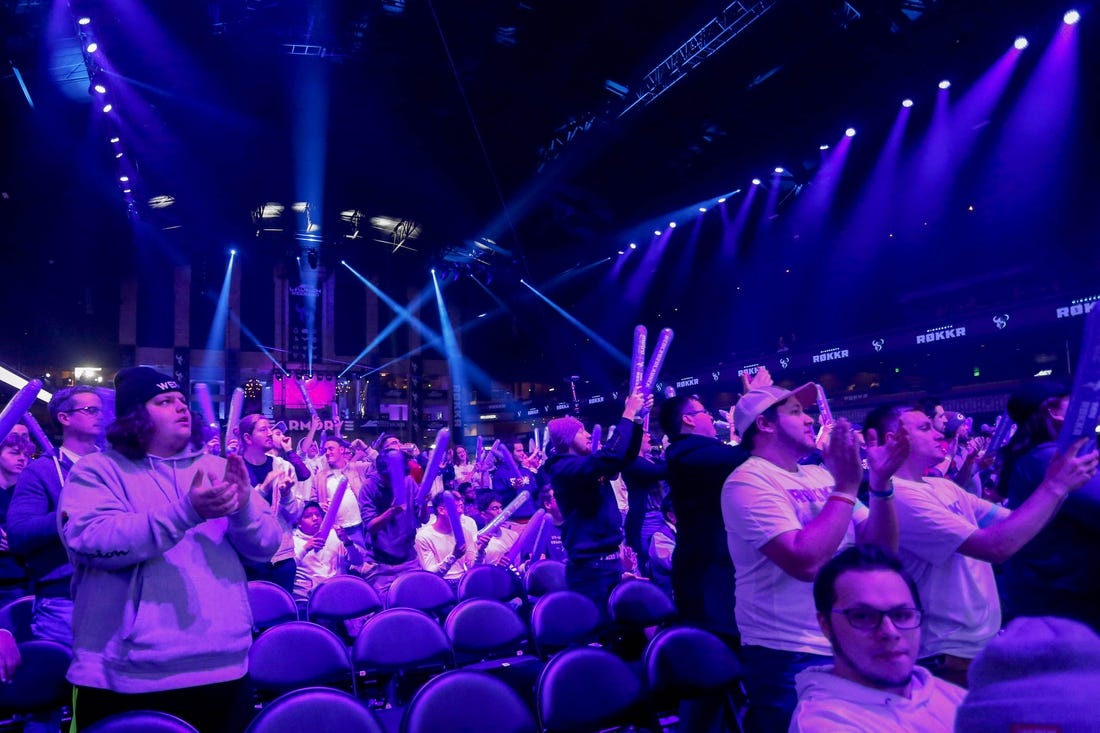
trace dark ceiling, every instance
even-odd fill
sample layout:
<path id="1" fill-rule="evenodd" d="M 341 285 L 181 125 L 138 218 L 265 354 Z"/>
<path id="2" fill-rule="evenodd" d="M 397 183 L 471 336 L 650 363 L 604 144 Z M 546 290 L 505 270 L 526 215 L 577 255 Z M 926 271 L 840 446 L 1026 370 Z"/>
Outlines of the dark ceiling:
<path id="1" fill-rule="evenodd" d="M 578 370 L 611 374 L 620 366 L 600 354 L 590 359 L 591 343 L 517 283 L 545 283 L 569 268 L 612 257 L 651 222 L 742 187 L 779 164 L 788 168 L 784 197 L 812 179 L 821 142 L 835 142 L 848 124 L 884 139 L 902 96 L 933 97 L 935 82 L 947 75 L 963 85 L 973 82 L 1021 32 L 1044 46 L 1066 8 L 1033 1 L 782 0 L 662 97 L 621 114 L 626 102 L 608 86 L 636 89 L 647 72 L 730 3 L 705 0 L 365 0 L 338 2 L 275 0 L 146 1 L 73 0 L 92 19 L 114 108 L 109 127 L 85 81 L 59 85 L 55 49 L 76 29 L 65 3 L 4 0 L 0 21 L 8 67 L 0 91 L 6 128 L 0 177 L 0 221 L 6 230 L 9 282 L 4 302 L 13 327 L 2 337 L 3 361 L 33 365 L 68 364 L 90 356 L 110 364 L 117 326 L 118 275 L 142 266 L 150 246 L 162 257 L 194 263 L 217 282 L 227 246 L 240 246 L 243 264 L 257 272 L 301 247 L 292 230 L 258 236 L 251 213 L 266 202 L 313 201 L 321 263 L 335 269 L 344 258 L 399 299 L 428 282 L 428 267 L 445 267 L 477 237 L 488 237 L 509 254 L 489 254 L 491 288 L 510 310 L 466 334 L 467 353 L 493 376 L 556 378 Z M 716 272 L 703 236 L 694 261 L 640 299 L 625 303 L 603 264 L 556 288 L 550 295 L 626 352 L 630 328 L 638 320 L 677 327 L 679 360 L 719 359 L 733 351 L 767 349 L 781 333 L 823 339 L 860 332 L 866 298 L 879 299 L 875 283 L 846 285 L 867 292 L 831 321 L 815 311 L 826 291 L 810 272 L 790 294 L 774 293 L 775 302 L 736 303 L 738 288 L 773 274 L 742 259 Z M 921 317 L 929 278 L 966 286 L 991 256 L 984 250 L 979 262 L 941 252 L 946 268 L 919 267 L 888 287 L 913 294 L 914 309 L 875 313 L 877 319 Z M 365 238 L 349 240 L 339 212 L 352 210 L 417 222 L 423 233 L 400 249 Z M 447 286 L 450 303 L 467 320 L 497 307 L 495 301 L 467 277 Z M 1042 258 L 1051 268 L 1081 254 L 1095 216 L 1066 227 L 1064 257 Z M 993 266 L 1013 288 L 1038 258 L 1025 247 Z M 570 121 L 592 123 L 550 159 L 544 151 Z M 777 272 L 799 264 L 792 252 L 765 241 L 765 258 Z M 1084 39 L 1081 89 L 1095 88 L 1095 52 Z M 120 171 L 132 173 L 135 210 L 129 220 L 117 179 Z M 151 210 L 145 202 L 158 194 L 175 197 L 173 208 Z M 1097 119 L 1091 94 L 1080 108 L 1085 127 Z M 121 164 L 107 140 L 117 130 L 123 140 Z M 325 55 L 290 55 L 287 45 L 296 44 Z M 1067 289 L 1087 284 L 1093 277 L 1079 272 Z M 1071 186 L 1094 202 L 1095 185 Z M 13 69 L 17 68 L 35 105 L 31 109 Z M 851 164 L 869 172 L 873 153 Z M 1082 156 L 1095 164 L 1095 143 Z"/>

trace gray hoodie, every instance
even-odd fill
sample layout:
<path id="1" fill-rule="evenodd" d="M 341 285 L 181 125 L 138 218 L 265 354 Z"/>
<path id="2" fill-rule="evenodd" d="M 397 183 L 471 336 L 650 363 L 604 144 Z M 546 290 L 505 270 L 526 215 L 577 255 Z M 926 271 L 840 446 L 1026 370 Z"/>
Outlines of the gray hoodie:
<path id="1" fill-rule="evenodd" d="M 240 678 L 246 674 L 252 620 L 241 558 L 266 562 L 279 546 L 281 530 L 270 506 L 254 491 L 249 505 L 230 517 L 203 521 L 186 496 L 197 469 L 222 477 L 227 463 L 224 459 L 189 450 L 167 459 L 150 456 L 136 461 L 113 450 L 83 458 L 68 476 L 59 500 L 59 530 L 74 566 L 73 595 L 74 658 L 67 677 L 74 684 L 127 693 L 142 693 L 211 684 Z"/>
<path id="2" fill-rule="evenodd" d="M 956 710 L 966 694 L 966 690 L 934 677 L 923 667 L 914 667 L 909 697 L 903 697 L 889 692 L 868 687 L 832 674 L 832 665 L 807 668 L 796 676 L 798 702 L 788 733 L 884 733 L 896 731 L 910 733 L 949 733 L 953 732 Z"/>

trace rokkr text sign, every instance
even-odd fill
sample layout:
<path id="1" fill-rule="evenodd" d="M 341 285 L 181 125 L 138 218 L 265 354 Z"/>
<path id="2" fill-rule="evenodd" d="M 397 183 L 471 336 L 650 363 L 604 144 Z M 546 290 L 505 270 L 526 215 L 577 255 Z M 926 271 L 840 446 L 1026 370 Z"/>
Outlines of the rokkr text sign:
<path id="1" fill-rule="evenodd" d="M 1056 318 L 1060 319 L 1080 316 L 1091 312 L 1097 301 L 1100 300 L 1100 296 L 1090 296 L 1092 297 L 1079 299 L 1072 301 L 1070 305 L 1056 308 Z"/>
<path id="2" fill-rule="evenodd" d="M 817 354 L 814 354 L 812 358 L 813 363 L 821 363 L 836 360 L 848 358 L 850 354 L 848 349 L 832 348 Z"/>
<path id="3" fill-rule="evenodd" d="M 921 344 L 927 344 L 940 341 L 957 339 L 967 335 L 965 327 L 946 326 L 934 329 L 931 329 L 925 333 L 916 335 L 916 343 Z"/>

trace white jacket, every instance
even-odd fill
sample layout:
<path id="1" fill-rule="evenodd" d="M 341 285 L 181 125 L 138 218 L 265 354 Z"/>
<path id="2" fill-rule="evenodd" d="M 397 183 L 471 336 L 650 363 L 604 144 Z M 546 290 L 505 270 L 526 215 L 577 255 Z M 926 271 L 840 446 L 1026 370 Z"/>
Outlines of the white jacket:
<path id="1" fill-rule="evenodd" d="M 858 733 L 886 733 L 896 731 L 911 733 L 949 733 L 953 731 L 956 711 L 966 694 L 965 690 L 935 677 L 923 667 L 914 667 L 909 698 L 859 684 L 834 675 L 832 665 L 807 668 L 795 677 L 798 701 L 788 733 Z"/>

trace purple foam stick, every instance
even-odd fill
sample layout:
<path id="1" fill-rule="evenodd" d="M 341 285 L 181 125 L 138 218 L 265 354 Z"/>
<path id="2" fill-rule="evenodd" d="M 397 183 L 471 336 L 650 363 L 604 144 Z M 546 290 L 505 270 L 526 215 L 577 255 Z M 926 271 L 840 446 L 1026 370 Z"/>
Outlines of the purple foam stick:
<path id="1" fill-rule="evenodd" d="M 632 393 L 635 390 L 642 384 L 645 364 L 645 354 L 647 338 L 647 328 L 643 325 L 637 325 L 634 330 L 633 347 L 632 352 L 630 382 L 629 386 Z"/>
<path id="2" fill-rule="evenodd" d="M 4 439 L 12 429 L 23 417 L 33 404 L 43 385 L 41 380 L 36 379 L 28 381 L 6 405 L 0 415 L 0 440 Z"/>
<path id="3" fill-rule="evenodd" d="M 237 434 L 238 430 L 238 426 L 243 408 L 244 393 L 242 388 L 238 387 L 233 392 L 230 403 L 227 423 L 226 438 L 223 444 L 228 449 L 229 442 L 235 438 L 239 440 Z"/>
<path id="4" fill-rule="evenodd" d="M 337 402 L 333 402 L 331 405 L 331 415 L 334 422 L 339 419 L 339 411 Z"/>
<path id="5" fill-rule="evenodd" d="M 993 433 L 988 447 L 986 453 L 991 455 L 1001 448 L 1008 440 L 1013 422 L 1006 412 L 998 417 L 994 426 Z"/>
<path id="6" fill-rule="evenodd" d="M 530 556 L 532 560 L 536 560 L 542 557 L 546 552 L 546 547 L 549 541 L 550 533 L 552 526 L 552 519 L 549 515 L 545 515 L 544 520 L 540 526 L 532 547 Z"/>
<path id="7" fill-rule="evenodd" d="M 24 417 L 24 421 L 30 433 L 43 450 L 43 455 L 51 457 L 56 456 L 58 452 L 46 435 L 38 422 L 28 410 Z"/>
<path id="8" fill-rule="evenodd" d="M 540 509 L 532 515 L 525 527 L 511 547 L 507 549 L 501 559 L 501 564 L 508 566 L 515 567 L 530 550 L 534 545 L 537 536 L 544 522 L 548 519 L 545 509 Z"/>
<path id="9" fill-rule="evenodd" d="M 528 451 L 530 454 L 534 454 L 538 452 L 538 448 L 537 441 L 533 436 L 528 442 Z"/>
<path id="10" fill-rule="evenodd" d="M 448 518 L 455 541 L 455 545 L 454 554 L 456 558 L 464 554 L 466 547 L 466 540 L 461 521 L 461 516 L 457 509 L 457 503 L 452 492 L 446 491 L 443 497 L 443 504 L 446 508 Z"/>
<path id="11" fill-rule="evenodd" d="M 317 419 L 319 416 L 310 398 L 303 382 L 303 381 L 297 378 L 293 378 L 293 380 L 298 389 L 309 412 L 312 418 Z"/>
<path id="12" fill-rule="evenodd" d="M 646 368 L 644 379 L 642 385 L 646 392 L 652 392 L 657 382 L 660 370 L 667 355 L 669 347 L 674 335 L 673 330 L 669 328 L 664 328 L 659 333 L 656 346 L 650 361 Z"/>
<path id="13" fill-rule="evenodd" d="M 815 384 L 816 392 L 816 400 L 821 420 L 822 426 L 830 424 L 834 421 L 824 390 L 820 384 Z"/>
<path id="14" fill-rule="evenodd" d="M 384 451 L 382 458 L 390 478 L 391 487 L 394 497 L 394 505 L 402 506 L 407 508 L 407 492 L 402 490 L 405 484 L 405 461 L 402 453 L 397 450 Z"/>
<path id="15" fill-rule="evenodd" d="M 498 439 L 494 444 L 493 449 L 502 458 L 502 462 L 507 465 L 508 468 L 516 478 L 522 478 L 522 475 L 511 452 L 505 449 L 501 449 L 500 442 Z"/>
<path id="16" fill-rule="evenodd" d="M 602 430 L 600 425 L 597 424 L 593 426 L 591 433 L 591 444 L 590 451 L 594 453 L 599 450 L 602 436 Z"/>
<path id="17" fill-rule="evenodd" d="M 443 428 L 438 431 L 435 447 L 432 451 L 417 492 L 416 501 L 416 506 L 418 510 L 426 506 L 432 485 L 438 473 L 449 444 L 449 429 Z"/>
<path id="18" fill-rule="evenodd" d="M 547 452 L 549 447 L 549 428 L 547 427 L 543 429 L 542 437 L 542 441 L 541 445 L 544 452 Z"/>
<path id="19" fill-rule="evenodd" d="M 510 518 L 530 497 L 530 491 L 522 489 L 510 503 L 503 508 L 500 514 L 478 531 L 478 537 L 480 537 L 491 534 L 502 524 Z"/>
<path id="20" fill-rule="evenodd" d="M 338 484 L 329 504 L 329 508 L 324 517 L 318 534 L 326 541 L 335 524 L 341 503 L 348 487 L 348 481 L 346 476 L 340 476 Z"/>
<path id="21" fill-rule="evenodd" d="M 205 425 L 217 428 L 218 424 L 214 411 L 211 394 L 208 385 L 204 383 L 194 383 L 194 390 L 196 398 L 199 403 L 200 409 Z"/>
<path id="22" fill-rule="evenodd" d="M 484 453 L 484 445 L 482 436 L 478 435 L 476 439 L 475 462 L 480 463 L 483 457 Z"/>

